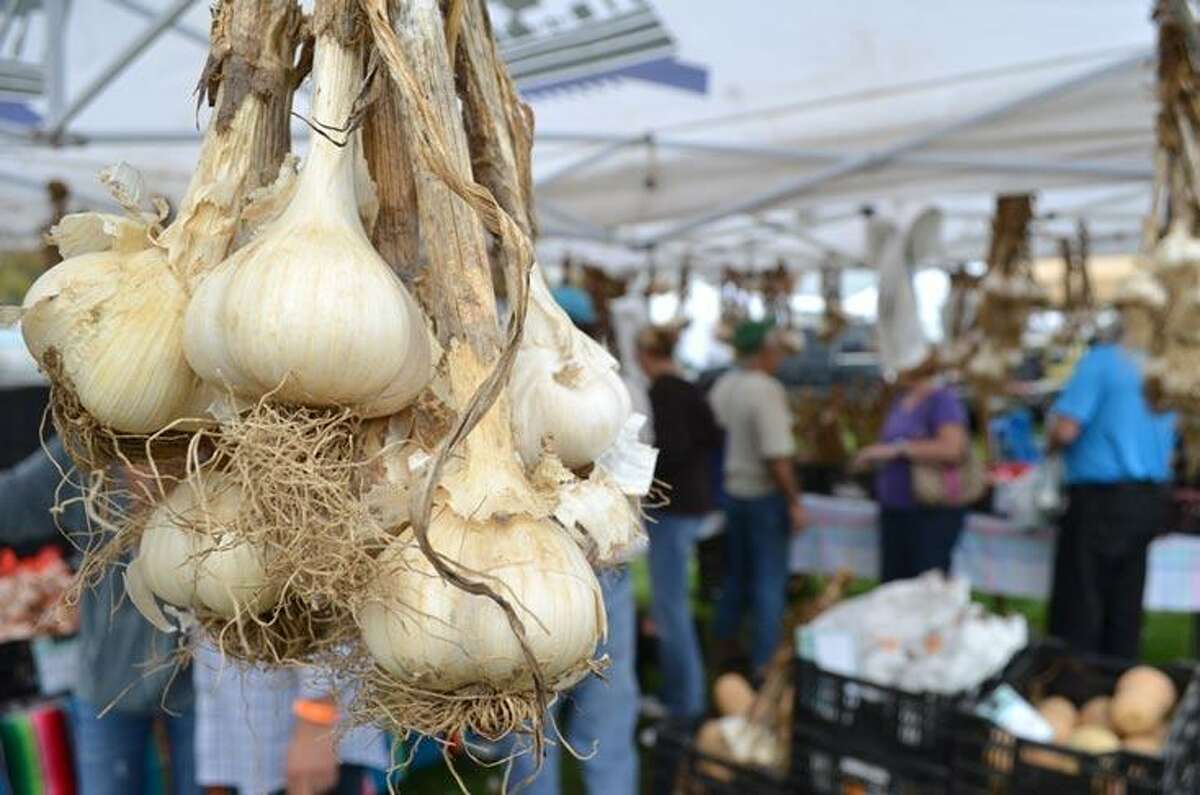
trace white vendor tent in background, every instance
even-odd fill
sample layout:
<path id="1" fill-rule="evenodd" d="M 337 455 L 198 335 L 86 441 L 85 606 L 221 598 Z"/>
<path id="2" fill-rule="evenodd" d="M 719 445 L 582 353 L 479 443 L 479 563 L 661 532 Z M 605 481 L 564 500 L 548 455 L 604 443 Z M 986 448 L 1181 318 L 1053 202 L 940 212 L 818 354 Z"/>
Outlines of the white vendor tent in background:
<path id="1" fill-rule="evenodd" d="M 1076 218 L 1087 220 L 1096 250 L 1133 251 L 1148 194 L 1153 140 L 1153 28 L 1148 0 L 926 0 L 921 2 L 818 0 L 491 0 L 495 26 L 513 70 L 536 111 L 535 175 L 545 260 L 571 251 L 614 269 L 656 267 L 772 266 L 781 258 L 795 266 L 871 264 L 864 206 L 890 215 L 898 204 L 936 205 L 943 210 L 945 259 L 975 259 L 982 254 L 994 193 L 1036 189 L 1039 241 L 1073 233 Z M 0 236 L 28 241 L 46 214 L 41 185 L 53 177 L 69 182 L 80 205 L 103 202 L 94 173 L 113 160 L 126 159 L 144 172 L 152 189 L 175 199 L 183 191 L 198 141 L 193 91 L 205 54 L 208 4 L 197 0 L 0 0 Z"/>

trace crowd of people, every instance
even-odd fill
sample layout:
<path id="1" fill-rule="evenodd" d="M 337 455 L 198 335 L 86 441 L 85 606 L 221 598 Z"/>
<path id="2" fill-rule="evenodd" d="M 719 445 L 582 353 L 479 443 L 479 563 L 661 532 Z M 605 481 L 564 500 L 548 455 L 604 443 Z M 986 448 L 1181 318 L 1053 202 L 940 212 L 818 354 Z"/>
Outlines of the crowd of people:
<path id="1" fill-rule="evenodd" d="M 804 531 L 806 518 L 794 460 L 794 436 L 785 388 L 775 375 L 788 350 L 787 337 L 766 320 L 740 323 L 731 339 L 738 360 L 706 393 L 684 375 L 675 357 L 676 331 L 648 326 L 636 336 L 636 365 L 645 377 L 652 442 L 659 449 L 656 478 L 669 489 L 669 503 L 647 510 L 648 562 L 662 686 L 659 696 L 670 722 L 693 728 L 707 713 L 706 689 L 712 671 L 745 661 L 751 676 L 763 669 L 781 641 L 792 535 Z M 142 757 L 154 723 L 167 728 L 172 792 L 252 795 L 368 791 L 371 774 L 390 766 L 388 739 L 371 728 L 338 732 L 344 685 L 327 681 L 316 671 L 271 671 L 232 665 L 203 643 L 188 665 L 171 664 L 187 638 L 154 630 L 124 598 L 120 571 L 111 568 L 81 601 L 81 672 L 70 709 L 81 792 L 85 795 L 145 792 Z M 1082 360 L 1052 410 L 1047 436 L 1050 451 L 1064 455 L 1069 502 L 1058 537 L 1048 630 L 1083 650 L 1137 658 L 1148 543 L 1166 527 L 1166 490 L 1175 438 L 1174 417 L 1152 411 L 1142 395 L 1139 347 L 1126 339 L 1094 346 Z M 913 486 L 917 468 L 962 469 L 971 451 L 968 411 L 931 356 L 897 376 L 898 391 L 877 442 L 859 451 L 855 465 L 873 470 L 880 515 L 881 580 L 913 577 L 931 569 L 948 570 L 964 524 L 967 506 L 950 500 L 930 504 Z M 616 795 L 638 791 L 638 756 L 634 736 L 638 715 L 635 606 L 630 574 L 622 569 L 601 576 L 609 631 L 601 650 L 612 662 L 604 678 L 589 677 L 555 702 L 551 742 L 541 763 L 518 744 L 509 782 L 523 782 L 533 794 L 559 792 L 563 748 L 578 752 L 588 793 Z M 80 501 L 63 500 L 60 472 L 69 465 L 60 445 L 54 443 L 0 476 L 0 544 L 43 542 L 87 527 Z M 719 506 L 724 516 L 723 576 L 713 624 L 711 665 L 707 666 L 691 603 L 689 568 L 704 520 Z M 558 298 L 580 328 L 592 328 L 596 315 L 585 293 L 559 291 Z M 133 481 L 142 475 L 127 468 L 117 475 Z"/>

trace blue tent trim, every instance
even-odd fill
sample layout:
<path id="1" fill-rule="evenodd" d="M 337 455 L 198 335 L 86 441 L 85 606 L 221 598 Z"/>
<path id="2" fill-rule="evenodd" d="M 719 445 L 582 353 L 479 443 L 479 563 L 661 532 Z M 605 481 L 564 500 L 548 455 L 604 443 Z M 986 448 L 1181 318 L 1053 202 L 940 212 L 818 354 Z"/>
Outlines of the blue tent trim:
<path id="1" fill-rule="evenodd" d="M 0 121 L 21 126 L 34 127 L 40 124 L 42 120 L 41 116 L 35 112 L 26 103 L 0 100 Z"/>
<path id="2" fill-rule="evenodd" d="M 703 95 L 708 93 L 709 75 L 707 68 L 682 62 L 672 56 L 634 64 L 544 83 L 529 88 L 521 87 L 521 92 L 527 99 L 567 89 L 591 86 L 604 81 L 624 78 L 641 80 L 691 93 Z"/>

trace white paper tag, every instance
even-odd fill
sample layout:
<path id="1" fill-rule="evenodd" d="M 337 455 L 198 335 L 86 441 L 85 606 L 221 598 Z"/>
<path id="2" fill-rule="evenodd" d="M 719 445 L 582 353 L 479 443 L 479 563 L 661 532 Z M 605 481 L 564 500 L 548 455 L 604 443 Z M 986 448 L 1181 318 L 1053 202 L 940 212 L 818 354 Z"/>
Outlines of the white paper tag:
<path id="1" fill-rule="evenodd" d="M 647 416 L 635 412 L 630 415 L 613 445 L 596 459 L 596 465 L 604 469 L 610 479 L 616 483 L 623 493 L 632 496 L 643 496 L 649 493 L 653 480 L 658 453 L 657 449 L 641 442 L 638 438 L 642 428 L 648 420 Z"/>

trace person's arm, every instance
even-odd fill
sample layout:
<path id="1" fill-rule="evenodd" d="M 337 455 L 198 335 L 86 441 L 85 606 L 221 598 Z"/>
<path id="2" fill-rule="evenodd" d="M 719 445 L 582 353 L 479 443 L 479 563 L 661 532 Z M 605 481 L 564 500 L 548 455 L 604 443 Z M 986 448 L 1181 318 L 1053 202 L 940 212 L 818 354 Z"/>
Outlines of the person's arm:
<path id="1" fill-rule="evenodd" d="M 338 785 L 339 763 L 336 736 L 339 713 L 336 699 L 330 693 L 328 678 L 311 669 L 305 669 L 300 672 L 300 695 L 293 705 L 294 723 L 286 760 L 287 795 L 319 795 L 333 790 Z"/>
<path id="2" fill-rule="evenodd" d="M 1065 415 L 1052 415 L 1046 436 L 1048 452 L 1056 452 L 1070 446 L 1078 438 L 1082 431 L 1082 426 L 1074 419 Z"/>
<path id="3" fill-rule="evenodd" d="M 956 464 L 964 460 L 969 442 L 965 426 L 961 424 L 951 422 L 939 426 L 936 436 L 932 439 L 903 441 L 895 443 L 897 455 L 920 464 Z"/>
<path id="4" fill-rule="evenodd" d="M 794 469 L 795 444 L 793 435 L 791 411 L 787 404 L 786 393 L 781 384 L 776 384 L 765 396 L 760 405 L 757 418 L 757 427 L 760 448 L 773 482 L 786 499 L 793 532 L 799 532 L 803 529 L 806 519 L 803 506 L 801 490 L 796 480 Z"/>
<path id="5" fill-rule="evenodd" d="M 931 438 L 902 440 L 874 444 L 863 450 L 856 461 L 858 465 L 869 465 L 904 458 L 914 463 L 936 465 L 940 464 L 953 465 L 961 462 L 966 458 L 969 442 L 966 408 L 954 394 L 948 391 L 940 391 L 927 398 L 933 402 L 929 409 L 929 422 L 935 432 Z"/>
<path id="6" fill-rule="evenodd" d="M 56 502 L 62 476 L 58 467 L 45 450 L 40 448 L 16 465 L 0 473 L 0 544 L 15 545 L 50 543 L 59 538 L 59 528 L 51 512 Z M 47 446 L 56 459 L 65 460 L 65 454 L 56 440 Z"/>
<path id="7" fill-rule="evenodd" d="M 1088 353 L 1081 359 L 1067 384 L 1051 409 L 1046 437 L 1048 452 L 1059 451 L 1073 444 L 1096 413 L 1102 398 L 1104 382 L 1103 365 L 1098 353 L 1094 351 Z"/>

